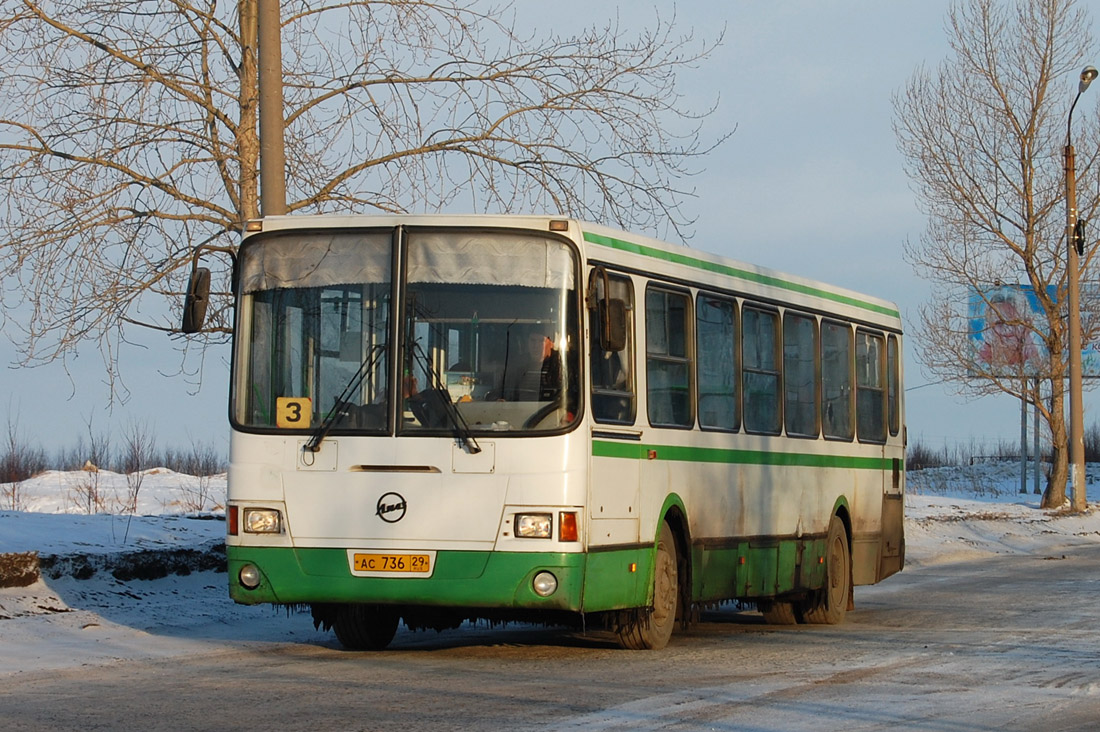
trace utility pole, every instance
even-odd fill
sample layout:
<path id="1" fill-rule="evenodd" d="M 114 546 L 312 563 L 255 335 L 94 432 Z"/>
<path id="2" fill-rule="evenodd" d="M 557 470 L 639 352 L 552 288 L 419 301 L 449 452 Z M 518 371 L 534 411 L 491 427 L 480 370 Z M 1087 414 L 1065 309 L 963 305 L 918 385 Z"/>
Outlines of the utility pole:
<path id="1" fill-rule="evenodd" d="M 1066 239 L 1067 243 L 1068 324 L 1070 412 L 1070 439 L 1069 452 L 1072 489 L 1072 507 L 1074 511 L 1084 511 L 1086 507 L 1086 481 L 1084 455 L 1083 396 L 1081 318 L 1079 295 L 1079 257 L 1081 253 L 1078 249 L 1075 162 L 1075 153 L 1071 139 L 1072 114 L 1077 102 L 1082 94 L 1099 73 L 1095 67 L 1088 66 L 1081 72 L 1078 92 L 1068 114 L 1065 152 L 1065 174 L 1067 217 Z"/>
<path id="2" fill-rule="evenodd" d="M 258 63 L 260 154 L 260 199 L 262 216 L 284 215 L 287 211 L 284 135 L 285 125 L 283 106 L 283 74 L 281 58 L 281 24 L 279 0 L 258 0 Z"/>
<path id="3" fill-rule="evenodd" d="M 1020 493 L 1025 495 L 1028 491 L 1027 486 L 1027 470 L 1028 456 L 1027 433 L 1028 407 L 1027 386 L 1030 380 L 1025 376 L 1021 376 L 1021 431 L 1020 444 L 1021 448 L 1020 475 Z"/>

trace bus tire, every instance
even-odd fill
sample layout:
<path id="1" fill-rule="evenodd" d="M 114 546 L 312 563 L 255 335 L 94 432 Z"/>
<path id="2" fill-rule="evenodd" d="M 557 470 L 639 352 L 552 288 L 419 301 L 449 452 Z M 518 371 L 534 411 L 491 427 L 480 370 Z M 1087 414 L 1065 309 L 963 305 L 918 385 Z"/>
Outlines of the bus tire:
<path id="1" fill-rule="evenodd" d="M 332 626 L 338 640 L 345 649 L 355 651 L 381 650 L 388 646 L 395 635 L 399 620 L 399 615 L 396 609 L 385 606 L 357 604 L 345 604 L 336 609 L 332 622 Z"/>
<path id="2" fill-rule="evenodd" d="M 629 650 L 659 650 L 667 645 L 674 629 L 678 613 L 680 596 L 677 548 L 674 535 L 667 522 L 663 522 L 657 544 L 654 574 L 653 607 L 649 613 L 639 612 L 627 623 L 618 629 L 619 642 L 622 647 Z"/>
<path id="3" fill-rule="evenodd" d="M 794 625 L 798 623 L 800 614 L 796 609 L 794 602 L 774 600 L 762 600 L 758 602 L 758 608 L 762 614 L 766 623 L 772 625 Z"/>
<path id="4" fill-rule="evenodd" d="M 805 613 L 806 622 L 816 624 L 838 624 L 843 621 L 847 610 L 851 588 L 851 567 L 850 550 L 844 523 L 839 517 L 834 515 L 829 523 L 826 545 L 826 569 L 825 586 L 814 594 Z"/>

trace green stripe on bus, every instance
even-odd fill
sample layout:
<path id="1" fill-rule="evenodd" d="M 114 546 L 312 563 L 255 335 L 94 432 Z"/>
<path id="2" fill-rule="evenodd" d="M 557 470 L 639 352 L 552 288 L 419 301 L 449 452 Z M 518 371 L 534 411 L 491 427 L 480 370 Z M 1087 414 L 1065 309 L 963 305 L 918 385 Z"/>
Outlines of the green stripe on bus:
<path id="1" fill-rule="evenodd" d="M 645 445 L 639 443 L 592 440 L 592 456 L 641 460 L 649 458 L 650 449 L 656 453 L 655 459 L 682 462 L 764 465 L 793 467 L 842 468 L 868 470 L 892 470 L 892 460 L 887 458 L 816 454 L 661 445 Z"/>
<path id="2" fill-rule="evenodd" d="M 585 231 L 583 235 L 585 241 L 602 246 L 658 259 L 740 279 L 755 283 L 784 289 L 792 292 L 814 296 L 896 318 L 900 318 L 900 313 L 894 309 L 807 285 L 790 282 L 779 278 L 703 260 L 683 254 L 667 251 Z"/>

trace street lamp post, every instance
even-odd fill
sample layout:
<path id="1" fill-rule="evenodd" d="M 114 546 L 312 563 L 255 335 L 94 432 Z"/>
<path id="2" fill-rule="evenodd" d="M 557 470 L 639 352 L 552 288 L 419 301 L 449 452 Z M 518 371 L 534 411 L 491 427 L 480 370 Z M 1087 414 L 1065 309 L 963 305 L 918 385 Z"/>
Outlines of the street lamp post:
<path id="1" fill-rule="evenodd" d="M 1070 412 L 1070 437 L 1069 452 L 1073 510 L 1082 511 L 1086 508 L 1086 491 L 1084 449 L 1081 317 L 1079 294 L 1079 252 L 1076 234 L 1077 222 L 1075 154 L 1071 139 L 1072 114 L 1078 100 L 1098 73 L 1096 67 L 1088 66 L 1081 72 L 1078 92 L 1069 110 L 1065 151 L 1067 223 L 1066 235 L 1067 245 L 1068 326 Z"/>

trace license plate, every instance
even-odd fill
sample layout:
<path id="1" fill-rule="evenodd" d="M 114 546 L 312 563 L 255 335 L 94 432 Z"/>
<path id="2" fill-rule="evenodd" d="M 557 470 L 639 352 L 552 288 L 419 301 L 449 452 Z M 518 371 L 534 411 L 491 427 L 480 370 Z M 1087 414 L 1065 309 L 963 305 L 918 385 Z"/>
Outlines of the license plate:
<path id="1" fill-rule="evenodd" d="M 390 552 L 371 552 L 350 550 L 348 554 L 352 574 L 358 576 L 402 576 L 425 577 L 432 575 L 434 552 L 416 553 Z"/>

